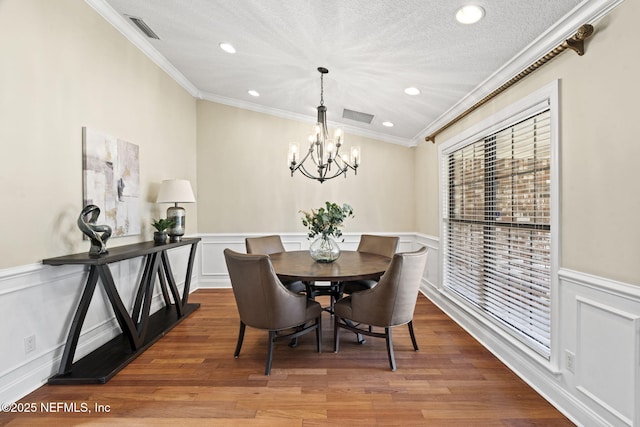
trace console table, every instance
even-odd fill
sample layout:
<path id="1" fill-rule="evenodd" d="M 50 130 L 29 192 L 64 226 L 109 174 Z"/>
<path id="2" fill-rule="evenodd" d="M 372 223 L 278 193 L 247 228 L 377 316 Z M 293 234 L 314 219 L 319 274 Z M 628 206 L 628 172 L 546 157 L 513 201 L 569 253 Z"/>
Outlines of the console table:
<path id="1" fill-rule="evenodd" d="M 42 260 L 44 264 L 57 266 L 74 264 L 90 266 L 89 273 L 81 298 L 72 321 L 58 373 L 48 380 L 48 384 L 72 384 L 105 383 L 140 354 L 200 306 L 199 304 L 187 303 L 197 244 L 201 238 L 186 238 L 179 242 L 160 244 L 145 242 L 110 248 L 108 253 L 100 256 L 91 256 L 87 253 L 83 253 Z M 99 278 L 103 285 L 122 333 L 81 359 L 73 362 L 80 333 Z M 108 264 L 144 256 L 143 269 L 131 315 L 122 302 Z M 180 295 L 172 272 L 167 250 L 187 245 L 191 245 L 183 293 Z M 165 307 L 150 315 L 151 303 L 157 276 L 165 303 Z M 169 292 L 173 299 L 172 303 Z"/>

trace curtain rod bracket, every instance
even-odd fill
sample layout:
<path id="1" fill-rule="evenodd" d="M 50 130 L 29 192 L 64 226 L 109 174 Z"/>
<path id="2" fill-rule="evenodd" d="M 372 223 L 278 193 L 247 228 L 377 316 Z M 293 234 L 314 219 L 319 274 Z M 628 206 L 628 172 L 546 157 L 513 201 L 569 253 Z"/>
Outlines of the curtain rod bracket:
<path id="1" fill-rule="evenodd" d="M 594 27 L 589 24 L 583 24 L 572 37 L 568 39 L 515 76 L 466 110 L 436 131 L 425 137 L 425 141 L 430 141 L 435 144 L 435 137 L 440 133 L 454 124 L 505 90 L 524 78 L 568 48 L 571 49 L 581 56 L 585 53 L 584 46 L 584 40 L 592 35 L 594 31 Z"/>
<path id="2" fill-rule="evenodd" d="M 567 47 L 573 50 L 581 57 L 585 52 L 584 47 L 584 40 L 592 35 L 594 30 L 593 26 L 589 24 L 585 24 L 579 28 L 575 35 L 565 41 Z"/>

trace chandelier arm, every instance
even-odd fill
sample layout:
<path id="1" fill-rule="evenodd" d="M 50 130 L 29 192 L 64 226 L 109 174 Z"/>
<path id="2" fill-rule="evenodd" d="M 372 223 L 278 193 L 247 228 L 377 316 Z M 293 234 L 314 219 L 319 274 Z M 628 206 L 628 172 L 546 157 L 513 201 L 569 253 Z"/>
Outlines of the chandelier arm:
<path id="1" fill-rule="evenodd" d="M 326 173 L 322 173 L 319 171 L 324 170 L 314 155 L 313 149 L 310 149 L 305 157 L 305 158 L 310 157 L 318 171 L 318 175 L 317 177 L 309 172 L 303 164 L 305 162 L 301 162 L 299 166 L 301 172 L 306 176 L 313 179 L 318 179 L 323 178 Z"/>
<path id="2" fill-rule="evenodd" d="M 304 166 L 302 166 L 299 170 L 303 175 L 309 178 L 316 179 L 316 177 L 312 175 L 308 172 Z"/>
<path id="3" fill-rule="evenodd" d="M 309 156 L 310 155 L 310 151 L 307 151 L 307 153 L 299 162 L 293 163 L 293 162 L 290 164 L 291 176 L 293 176 L 294 172 L 300 168 Z"/>
<path id="4" fill-rule="evenodd" d="M 336 154 L 336 156 L 334 160 L 339 166 L 339 167 L 343 168 L 343 169 L 348 167 L 349 168 L 355 171 L 357 171 L 356 170 L 358 166 L 356 164 L 355 166 L 344 160 L 340 154 Z M 340 162 L 335 161 L 339 158 Z M 345 166 L 340 166 L 340 164 L 341 163 Z"/>
<path id="5" fill-rule="evenodd" d="M 300 163 L 299 161 L 299 166 L 297 167 L 301 166 L 312 153 L 311 149 L 310 151 L 309 149 L 303 159 L 301 159 Z"/>
<path id="6" fill-rule="evenodd" d="M 321 169 L 323 166 L 320 160 L 321 157 L 316 158 L 316 157 L 317 156 L 320 156 L 320 153 L 316 152 L 315 154 L 317 155 L 314 157 L 314 152 L 312 148 L 309 152 L 309 154 L 316 168 Z"/>
<path id="7" fill-rule="evenodd" d="M 298 166 L 294 169 L 299 171 L 302 175 L 308 178 L 317 180 L 321 182 L 331 179 L 335 178 L 341 175 L 346 175 L 348 170 L 347 168 L 338 168 L 334 174 L 327 177 L 326 172 L 322 174 L 317 175 L 313 175 L 313 174 L 309 172 L 303 164 L 298 164 Z M 353 169 L 355 172 L 355 169 L 349 165 L 346 165 Z M 324 170 L 326 171 L 326 167 Z"/>
<path id="8" fill-rule="evenodd" d="M 325 176 L 323 175 L 317 175 L 319 176 L 314 175 L 307 171 L 305 167 L 303 166 L 299 169 L 302 174 L 308 178 L 317 180 L 321 182 L 322 182 L 328 178 L 323 177 Z"/>
<path id="9" fill-rule="evenodd" d="M 328 169 L 328 165 L 326 170 L 325 168 L 325 173 L 323 177 L 325 180 L 332 179 L 343 174 L 346 176 L 346 172 L 348 171 L 348 168 L 340 165 L 339 163 L 334 161 L 331 162 L 335 163 L 335 167 L 336 171 L 331 175 L 328 178 L 326 172 Z M 341 159 L 343 163 L 345 161 Z M 332 163 L 327 164 L 329 165 Z"/>
<path id="10" fill-rule="evenodd" d="M 332 175 L 328 177 L 325 177 L 322 179 L 327 180 L 332 179 L 342 175 L 344 174 L 346 177 L 346 171 L 343 169 L 338 169 L 335 174 Z"/>

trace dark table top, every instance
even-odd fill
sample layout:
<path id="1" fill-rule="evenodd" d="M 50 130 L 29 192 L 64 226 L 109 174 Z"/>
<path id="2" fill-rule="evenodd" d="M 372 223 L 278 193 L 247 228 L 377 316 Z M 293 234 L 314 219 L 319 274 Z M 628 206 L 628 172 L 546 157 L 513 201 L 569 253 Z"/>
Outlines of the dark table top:
<path id="1" fill-rule="evenodd" d="M 79 264 L 90 265 L 102 265 L 149 254 L 181 246 L 194 244 L 200 241 L 200 238 L 184 238 L 179 242 L 172 242 L 164 244 L 157 244 L 152 241 L 131 244 L 110 248 L 108 248 L 108 253 L 100 256 L 90 256 L 88 251 L 81 253 L 53 258 L 43 259 L 43 264 L 54 265 Z M 89 246 L 88 240 L 86 245 Z"/>
<path id="2" fill-rule="evenodd" d="M 289 251 L 269 255 L 275 271 L 281 280 L 326 281 L 331 281 L 335 282 L 353 280 L 377 279 L 384 273 L 392 259 L 380 255 L 354 251 L 341 251 L 340 257 L 332 263 L 320 263 L 313 260 L 308 251 Z"/>

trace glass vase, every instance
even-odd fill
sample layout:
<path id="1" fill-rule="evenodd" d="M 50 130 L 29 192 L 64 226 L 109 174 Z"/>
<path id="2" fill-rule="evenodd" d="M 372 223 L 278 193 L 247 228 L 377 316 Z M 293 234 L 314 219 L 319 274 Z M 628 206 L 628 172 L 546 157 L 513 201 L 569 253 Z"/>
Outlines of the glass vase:
<path id="1" fill-rule="evenodd" d="M 310 255 L 316 262 L 327 263 L 335 261 L 340 255 L 340 249 L 336 241 L 330 237 L 320 235 L 317 239 L 312 242 L 309 249 Z"/>

